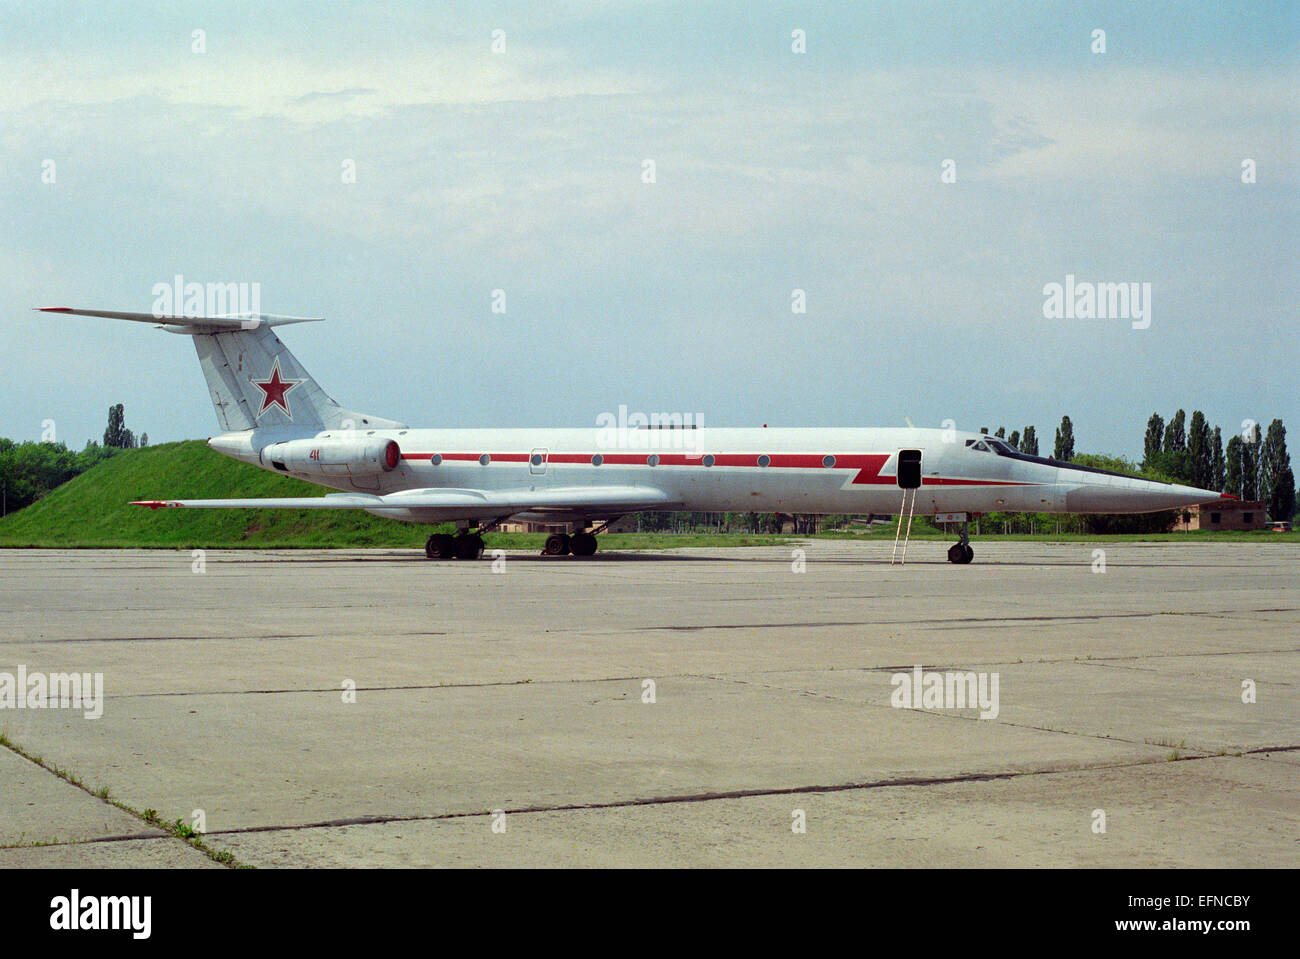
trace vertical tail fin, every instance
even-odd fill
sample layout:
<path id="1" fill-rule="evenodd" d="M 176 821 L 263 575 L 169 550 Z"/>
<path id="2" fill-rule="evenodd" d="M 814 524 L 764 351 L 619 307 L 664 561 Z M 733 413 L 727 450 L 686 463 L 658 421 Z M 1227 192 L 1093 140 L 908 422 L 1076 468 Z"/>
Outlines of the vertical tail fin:
<path id="1" fill-rule="evenodd" d="M 249 330 L 191 334 L 219 422 L 226 432 L 241 431 L 261 427 L 294 426 L 321 429 L 341 427 L 346 412 L 323 391 L 268 326 L 259 326 Z"/>

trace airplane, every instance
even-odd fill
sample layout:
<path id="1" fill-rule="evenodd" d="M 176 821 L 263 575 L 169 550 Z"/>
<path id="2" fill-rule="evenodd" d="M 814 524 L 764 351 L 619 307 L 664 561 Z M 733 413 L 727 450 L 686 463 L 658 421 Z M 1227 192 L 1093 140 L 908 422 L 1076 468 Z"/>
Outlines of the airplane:
<path id="1" fill-rule="evenodd" d="M 483 535 L 510 519 L 562 525 L 569 531 L 548 536 L 543 554 L 587 557 L 597 552 L 597 535 L 625 513 L 666 510 L 825 514 L 898 514 L 900 534 L 904 516 L 926 515 L 962 525 L 958 541 L 947 550 L 949 563 L 971 563 L 968 519 L 986 512 L 1135 513 L 1175 509 L 1222 498 L 1215 491 L 1159 482 L 1023 453 L 1000 438 L 978 433 L 922 428 L 694 428 L 679 417 L 644 417 L 635 425 L 572 429 L 423 429 L 342 407 L 327 395 L 275 334 L 274 327 L 323 319 L 255 313 L 195 317 L 52 307 L 39 311 L 151 323 L 168 332 L 192 336 L 222 433 L 207 440 L 211 448 L 234 459 L 338 491 L 317 497 L 137 501 L 148 508 L 359 509 L 391 519 L 426 524 L 454 523 L 457 534 L 431 533 L 424 548 L 428 559 L 477 559 L 484 551 Z"/>

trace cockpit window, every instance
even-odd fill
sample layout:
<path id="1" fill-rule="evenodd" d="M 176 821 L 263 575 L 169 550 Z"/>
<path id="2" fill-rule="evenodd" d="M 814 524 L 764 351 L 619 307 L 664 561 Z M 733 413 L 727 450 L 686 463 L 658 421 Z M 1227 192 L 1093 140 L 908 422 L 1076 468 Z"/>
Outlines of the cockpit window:
<path id="1" fill-rule="evenodd" d="M 991 437 L 985 436 L 978 439 L 965 439 L 966 448 L 982 452 L 993 452 L 999 455 L 1010 456 L 1015 456 L 1018 452 L 1003 440 Z"/>

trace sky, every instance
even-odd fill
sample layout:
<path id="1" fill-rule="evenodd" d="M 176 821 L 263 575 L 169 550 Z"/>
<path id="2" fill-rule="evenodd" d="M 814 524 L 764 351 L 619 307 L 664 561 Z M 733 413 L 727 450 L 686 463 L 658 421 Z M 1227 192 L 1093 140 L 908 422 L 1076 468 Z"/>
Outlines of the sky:
<path id="1" fill-rule="evenodd" d="M 1296 369 L 1300 348 L 1300 86 L 1297 69 L 1300 3 L 652 3 L 32 3 L 0 2 L 0 349 L 0 434 L 21 440 L 53 434 L 73 449 L 102 436 L 110 404 L 124 403 L 127 426 L 156 443 L 218 432 L 191 343 L 143 324 L 33 313 L 41 305 L 150 312 L 156 283 L 256 283 L 263 312 L 329 318 L 282 331 L 283 340 L 329 394 L 347 407 L 425 427 L 589 426 L 616 410 L 690 413 L 707 426 L 1035 426 L 1047 453 L 1062 414 L 1072 417 L 1077 450 L 1138 457 L 1149 414 L 1200 409 L 1228 435 L 1246 421 L 1300 423 Z M 1150 289 L 1147 317 L 1045 316 L 1045 289 L 1066 280 Z"/>

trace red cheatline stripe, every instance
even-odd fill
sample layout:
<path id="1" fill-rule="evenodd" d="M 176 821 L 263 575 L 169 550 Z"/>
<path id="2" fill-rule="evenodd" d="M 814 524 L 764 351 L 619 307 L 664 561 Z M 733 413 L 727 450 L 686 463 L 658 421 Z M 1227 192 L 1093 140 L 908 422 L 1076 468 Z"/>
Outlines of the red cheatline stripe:
<path id="1" fill-rule="evenodd" d="M 896 485 L 896 477 L 879 473 L 891 454 L 854 454 L 850 455 L 836 455 L 833 470 L 854 469 L 858 471 L 850 485 Z M 604 465 L 646 466 L 649 455 L 658 455 L 658 466 L 689 466 L 702 467 L 703 454 L 661 453 L 651 452 L 635 453 L 600 453 Z M 824 454 L 769 454 L 770 468 L 783 469 L 826 469 L 822 462 Z M 1006 486 L 1035 486 L 1041 484 L 1010 481 L 935 477 L 923 477 L 923 485 Z M 714 454 L 714 466 L 757 468 L 758 454 Z M 567 465 L 590 465 L 593 453 L 551 453 L 547 457 L 548 464 Z M 491 463 L 529 463 L 531 454 L 522 453 L 491 453 Z M 443 461 L 477 462 L 482 453 L 441 453 Z M 412 461 L 430 461 L 434 453 L 402 453 L 402 459 Z"/>

